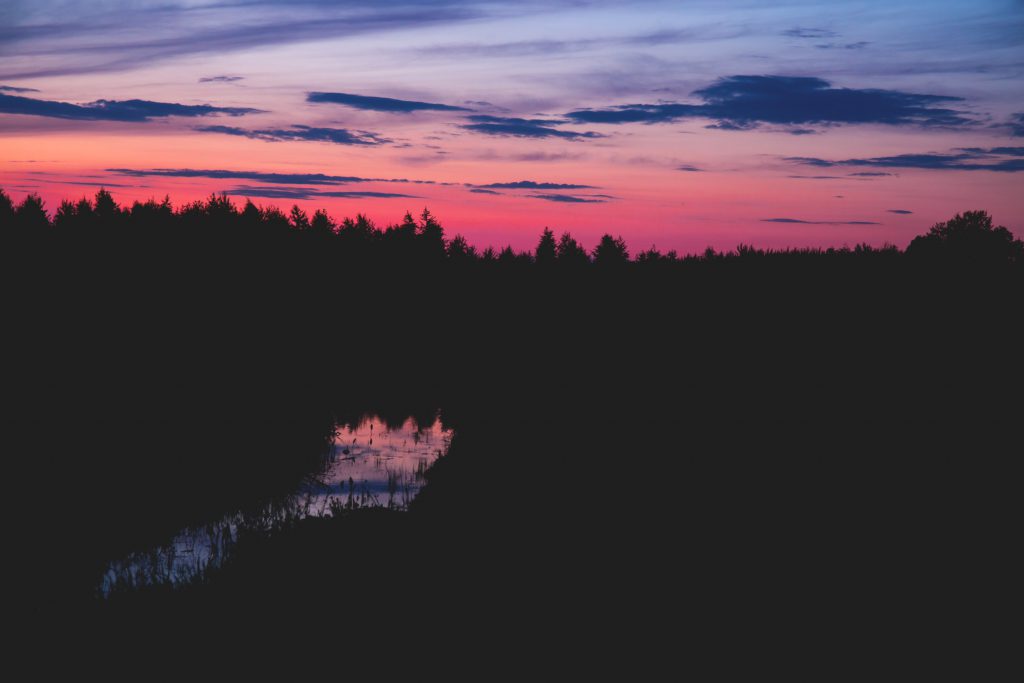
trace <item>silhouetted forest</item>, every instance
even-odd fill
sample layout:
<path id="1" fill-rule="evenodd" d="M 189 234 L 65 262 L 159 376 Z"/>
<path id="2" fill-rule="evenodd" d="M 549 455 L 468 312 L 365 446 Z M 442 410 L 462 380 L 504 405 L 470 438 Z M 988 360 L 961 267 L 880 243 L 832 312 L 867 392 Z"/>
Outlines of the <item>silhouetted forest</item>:
<path id="1" fill-rule="evenodd" d="M 743 623 L 783 638 L 790 626 L 840 615 L 844 637 L 867 628 L 878 638 L 900 638 L 900 623 L 971 618 L 973 606 L 936 599 L 965 561 L 1002 567 L 1017 498 L 1015 467 L 1021 449 L 1024 245 L 982 211 L 969 211 L 933 227 L 906 248 L 756 249 L 686 255 L 631 250 L 622 238 L 607 234 L 590 250 L 568 234 L 544 229 L 533 252 L 476 247 L 446 231 L 430 212 L 381 228 L 362 215 L 336 223 L 326 213 L 235 205 L 223 196 L 174 208 L 168 199 L 121 207 L 102 190 L 93 201 L 63 202 L 51 216 L 33 195 L 16 205 L 0 192 L 8 403 L 17 444 L 6 450 L 20 594 L 36 615 L 57 615 L 130 631 L 143 622 L 223 629 L 226 620 L 301 618 L 309 604 L 357 615 L 368 632 L 401 618 L 429 629 L 430 614 L 497 628 L 525 619 L 543 647 L 553 646 L 563 628 L 580 629 L 598 651 L 614 636 L 657 644 L 684 633 L 721 633 Z M 456 431 L 451 450 L 427 473 L 428 484 L 407 513 L 379 510 L 296 522 L 249 545 L 199 585 L 96 599 L 97 579 L 110 559 L 166 541 L 176 530 L 285 495 L 322 463 L 335 424 L 366 414 L 431 416 L 438 413 Z M 641 617 L 653 605 L 681 625 L 669 634 Z"/>

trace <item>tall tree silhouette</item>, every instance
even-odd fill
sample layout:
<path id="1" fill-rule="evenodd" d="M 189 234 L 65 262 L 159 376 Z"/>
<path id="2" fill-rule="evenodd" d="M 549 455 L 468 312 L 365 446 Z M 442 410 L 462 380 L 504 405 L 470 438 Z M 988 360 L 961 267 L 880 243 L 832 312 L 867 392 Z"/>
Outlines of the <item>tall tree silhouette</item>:
<path id="1" fill-rule="evenodd" d="M 0 228 L 7 226 L 13 223 L 15 213 L 13 201 L 1 187 L 0 190 Z"/>
<path id="2" fill-rule="evenodd" d="M 558 263 L 563 266 L 574 267 L 578 267 L 588 265 L 590 261 L 586 251 L 571 235 L 569 232 L 564 232 L 560 238 L 556 250 L 556 255 Z"/>
<path id="3" fill-rule="evenodd" d="M 604 234 L 593 253 L 595 264 L 601 267 L 617 267 L 626 264 L 629 260 L 629 254 L 625 241 L 621 236 L 614 238 L 609 234 Z"/>
<path id="4" fill-rule="evenodd" d="M 327 213 L 323 209 L 318 209 L 314 214 L 313 218 L 310 224 L 310 230 L 311 234 L 321 239 L 327 238 L 333 235 L 335 231 L 335 224 Z"/>
<path id="5" fill-rule="evenodd" d="M 443 259 L 445 255 L 444 229 L 426 207 L 420 217 L 417 234 L 420 251 L 423 257 L 431 261 L 438 261 Z"/>
<path id="6" fill-rule="evenodd" d="M 95 195 L 93 210 L 97 219 L 102 226 L 109 228 L 116 227 L 119 223 L 122 214 L 120 208 L 110 192 L 102 188 Z"/>
<path id="7" fill-rule="evenodd" d="M 557 246 L 554 234 L 549 228 L 544 228 L 535 252 L 535 260 L 538 265 L 546 267 L 554 264 L 557 256 Z"/>
<path id="8" fill-rule="evenodd" d="M 290 215 L 290 222 L 295 229 L 301 231 L 305 231 L 310 228 L 310 224 L 308 216 L 305 211 L 301 209 L 298 205 L 293 205 Z"/>
<path id="9" fill-rule="evenodd" d="M 22 229 L 29 230 L 34 230 L 47 228 L 50 224 L 43 200 L 38 195 L 31 193 L 25 197 L 25 198 L 15 211 L 15 218 L 16 222 Z"/>
<path id="10" fill-rule="evenodd" d="M 1024 256 L 1024 242 L 1015 238 L 1007 228 L 993 225 L 992 217 L 985 211 L 968 211 L 945 222 L 936 223 L 927 234 L 915 238 L 907 248 L 907 255 L 914 257 L 927 257 L 964 262 L 1004 262 L 1021 260 Z"/>

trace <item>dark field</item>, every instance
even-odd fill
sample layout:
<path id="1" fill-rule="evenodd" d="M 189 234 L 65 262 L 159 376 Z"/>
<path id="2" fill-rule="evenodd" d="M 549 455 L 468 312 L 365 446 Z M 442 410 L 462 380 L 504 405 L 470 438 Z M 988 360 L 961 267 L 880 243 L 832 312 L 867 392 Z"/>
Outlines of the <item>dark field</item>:
<path id="1" fill-rule="evenodd" d="M 86 623 L 92 635 L 177 627 L 188 633 L 289 630 L 295 622 L 328 624 L 356 639 L 380 632 L 430 631 L 442 614 L 461 631 L 459 644 L 527 637 L 531 652 L 570 651 L 565 632 L 588 641 L 587 650 L 672 647 L 671 640 L 727 644 L 755 631 L 759 649 L 827 654 L 841 642 L 927 649 L 931 633 L 971 628 L 986 633 L 981 607 L 1003 598 L 988 594 L 1014 546 L 1021 446 L 1024 261 L 1021 244 L 971 212 L 915 241 L 910 248 L 713 252 L 684 259 L 647 252 L 632 259 L 611 236 L 590 255 L 570 241 L 542 240 L 535 254 L 475 252 L 427 216 L 386 229 L 233 206 L 222 198 L 176 210 L 155 204 L 120 209 L 101 194 L 96 203 L 63 210 L 45 223 L 30 207 L 0 208 L 11 447 L 6 450 L 16 596 L 32 635 Z M 260 515 L 325 468 L 336 425 L 357 423 L 365 415 L 452 429 L 451 447 L 425 474 L 426 485 L 407 506 L 340 505 L 332 516 Z M 223 563 L 178 584 L 160 582 L 102 597 L 98 588 L 109 562 L 168 543 L 178 531 L 238 513 L 250 513 Z"/>

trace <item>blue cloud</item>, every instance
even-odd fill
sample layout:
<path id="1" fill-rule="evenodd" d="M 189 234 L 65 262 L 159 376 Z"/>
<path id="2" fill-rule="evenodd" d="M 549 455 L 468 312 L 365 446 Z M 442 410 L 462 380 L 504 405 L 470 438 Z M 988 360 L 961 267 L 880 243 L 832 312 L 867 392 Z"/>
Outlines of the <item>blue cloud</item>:
<path id="1" fill-rule="evenodd" d="M 1008 173 L 1024 171 L 1024 158 L 999 158 L 999 156 L 1018 156 L 1012 152 L 1021 148 L 994 148 L 987 150 L 976 148 L 967 148 L 954 153 L 938 154 L 904 154 L 891 156 L 855 159 L 833 160 L 811 157 L 787 157 L 787 161 L 800 164 L 823 168 L 855 166 L 886 168 L 902 168 L 932 170 L 956 170 L 1004 172 Z M 1000 149 L 1011 150 L 1010 154 L 995 151 Z M 855 175 L 865 175 L 865 173 L 856 173 Z"/>
<path id="2" fill-rule="evenodd" d="M 370 182 L 385 182 L 419 184 L 450 184 L 427 180 L 413 180 L 397 178 L 391 179 L 328 175 L 320 173 L 297 173 L 287 174 L 246 171 L 195 169 L 143 169 L 109 168 L 107 172 L 134 177 L 168 177 L 228 179 L 247 180 L 267 183 L 293 185 L 303 184 L 324 185 L 337 185 Z"/>
<path id="3" fill-rule="evenodd" d="M 339 104 L 359 109 L 384 112 L 405 113 L 417 111 L 473 111 L 464 107 L 434 103 L 379 97 L 375 97 L 344 93 L 320 92 L 309 92 L 306 101 L 314 103 L 328 103 Z"/>
<path id="4" fill-rule="evenodd" d="M 1014 137 L 1024 137 L 1024 112 L 1011 115 L 1009 125 L 1011 133 Z"/>
<path id="5" fill-rule="evenodd" d="M 541 182 L 524 180 L 512 182 L 486 184 L 477 186 L 479 188 L 502 189 L 522 189 L 545 190 L 564 190 L 587 189 L 592 189 L 595 187 L 590 185 L 559 183 Z"/>
<path id="6" fill-rule="evenodd" d="M 790 37 L 812 39 L 833 38 L 838 37 L 839 34 L 832 30 L 820 28 L 810 28 L 796 27 L 782 32 L 782 35 Z"/>
<path id="7" fill-rule="evenodd" d="M 495 13 L 494 5 L 473 0 L 384 0 L 372 3 L 337 0 L 252 0 L 198 3 L 163 2 L 71 3 L 54 0 L 32 0 L 31 8 L 4 16 L 9 2 L 0 4 L 0 17 L 11 20 L 0 22 L 0 46 L 26 43 L 32 48 L 28 54 L 56 57 L 29 61 L 25 66 L 0 72 L 0 78 L 9 80 L 62 75 L 129 70 L 151 62 L 198 54 L 222 54 L 232 51 L 317 40 L 334 39 L 463 22 Z"/>
<path id="8" fill-rule="evenodd" d="M 828 81 L 815 77 L 741 76 L 723 78 L 693 93 L 704 104 L 667 103 L 622 105 L 604 109 L 588 109 L 569 112 L 566 117 L 577 122 L 617 124 L 634 122 L 661 123 L 692 118 L 705 118 L 717 120 L 711 127 L 726 130 L 749 130 L 766 123 L 785 125 L 816 124 L 879 124 L 959 127 L 971 125 L 975 122 L 964 113 L 944 106 L 950 103 L 961 102 L 963 98 L 875 89 L 833 88 Z"/>
<path id="9" fill-rule="evenodd" d="M 39 89 L 20 87 L 10 86 L 4 85 L 0 85 L 0 92 L 13 92 L 17 93 L 30 92 L 39 92 Z"/>
<path id="10" fill-rule="evenodd" d="M 600 198 L 580 197 L 571 195 L 553 194 L 532 194 L 526 196 L 533 198 L 555 202 L 568 203 L 604 203 L 606 199 Z M 600 197 L 607 197 L 605 194 Z"/>
<path id="11" fill-rule="evenodd" d="M 901 215 L 909 215 L 913 214 L 913 211 L 902 209 L 889 209 L 888 212 L 891 213 Z"/>
<path id="12" fill-rule="evenodd" d="M 703 169 L 690 165 L 685 164 L 677 167 L 676 166 L 676 170 L 687 172 L 702 172 Z"/>
<path id="13" fill-rule="evenodd" d="M 812 221 L 789 218 L 771 218 L 767 219 L 761 219 L 762 222 L 792 224 L 819 225 L 880 225 L 880 223 L 869 221 Z"/>
<path id="14" fill-rule="evenodd" d="M 418 198 L 413 195 L 384 192 L 360 191 L 321 191 L 313 188 L 293 187 L 279 187 L 241 186 L 222 191 L 225 195 L 279 199 L 296 199 L 303 200 L 319 198 L 352 198 L 356 199 L 379 198 Z"/>
<path id="15" fill-rule="evenodd" d="M 217 76 L 200 78 L 199 83 L 216 82 L 236 82 L 244 79 L 244 77 L 238 76 L 225 76 Z"/>
<path id="16" fill-rule="evenodd" d="M 820 49 L 833 49 L 856 50 L 865 49 L 870 43 L 866 41 L 859 41 L 854 43 L 838 44 L 834 43 L 820 44 L 815 45 L 815 48 Z"/>
<path id="17" fill-rule="evenodd" d="M 132 122 L 143 122 L 152 119 L 172 116 L 191 117 L 198 117 L 222 114 L 230 116 L 237 116 L 262 112 L 256 109 L 156 102 L 136 99 L 120 101 L 110 100 L 99 100 L 83 105 L 0 94 L 0 113 L 20 114 L 79 120 L 102 120 Z"/>
<path id="18" fill-rule="evenodd" d="M 287 129 L 272 129 L 250 130 L 230 126 L 218 125 L 195 127 L 196 131 L 226 134 L 273 142 L 286 141 L 314 141 L 350 145 L 374 145 L 385 144 L 392 141 L 375 133 L 363 131 L 355 131 L 339 128 L 319 128 L 302 125 L 294 125 Z"/>
<path id="19" fill-rule="evenodd" d="M 544 119 L 528 119 L 509 117 L 498 117 L 487 115 L 476 115 L 468 117 L 473 123 L 460 126 L 466 130 L 489 135 L 507 137 L 544 138 L 559 138 L 575 140 L 580 139 L 600 138 L 606 136 L 593 132 L 582 132 L 562 130 L 552 127 L 564 123 L 564 121 Z"/>

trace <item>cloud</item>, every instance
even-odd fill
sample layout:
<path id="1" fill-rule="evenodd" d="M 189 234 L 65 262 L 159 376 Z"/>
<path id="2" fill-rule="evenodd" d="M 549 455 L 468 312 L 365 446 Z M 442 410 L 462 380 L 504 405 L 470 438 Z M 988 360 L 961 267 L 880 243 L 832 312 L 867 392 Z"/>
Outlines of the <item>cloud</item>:
<path id="1" fill-rule="evenodd" d="M 136 187 L 136 185 L 111 183 L 106 181 L 102 182 L 65 181 L 44 181 L 41 182 L 52 182 L 69 185 L 76 185 L 100 188 L 113 187 L 123 188 Z"/>
<path id="2" fill-rule="evenodd" d="M 4 85 L 0 85 L 0 92 L 13 92 L 17 93 L 30 92 L 39 92 L 39 89 L 20 87 L 10 86 Z"/>
<path id="3" fill-rule="evenodd" d="M 888 212 L 891 213 L 901 215 L 908 215 L 913 214 L 913 211 L 902 209 L 889 209 Z"/>
<path id="4" fill-rule="evenodd" d="M 848 174 L 848 175 L 852 177 L 893 177 L 897 176 L 897 174 L 885 172 L 857 172 Z"/>
<path id="5" fill-rule="evenodd" d="M 172 116 L 195 117 L 218 115 L 238 116 L 262 112 L 256 109 L 156 102 L 136 99 L 120 101 L 110 100 L 98 100 L 83 105 L 0 94 L 0 113 L 20 114 L 79 120 L 102 120 L 132 122 L 143 122 L 152 119 Z"/>
<path id="6" fill-rule="evenodd" d="M 0 22 L 0 53 L 5 49 L 25 58 L 16 61 L 4 60 L 0 78 L 7 80 L 37 77 L 132 70 L 146 64 L 190 55 L 219 54 L 255 48 L 265 50 L 270 46 L 381 33 L 463 22 L 496 13 L 495 8 L 477 0 L 402 0 L 367 3 L 348 0 L 303 0 L 254 0 L 176 3 L 172 2 L 146 3 L 135 0 L 107 0 L 102 3 L 77 3 L 54 0 L 34 0 L 21 11 L 4 16 L 7 5 L 0 2 L 0 17 L 10 21 Z"/>
<path id="7" fill-rule="evenodd" d="M 542 138 L 559 138 L 575 140 L 581 139 L 600 138 L 605 136 L 595 132 L 581 132 L 556 129 L 552 127 L 561 124 L 565 121 L 542 119 L 526 119 L 520 118 L 498 117 L 487 115 L 475 115 L 467 118 L 474 123 L 459 126 L 466 130 L 489 135 L 507 137 Z"/>
<path id="8" fill-rule="evenodd" d="M 318 92 L 309 92 L 306 101 L 314 103 L 328 103 L 339 104 L 359 109 L 383 112 L 406 113 L 417 111 L 473 111 L 464 107 L 434 103 L 379 97 L 366 96 L 344 93 Z"/>
<path id="9" fill-rule="evenodd" d="M 704 170 L 697 167 L 687 164 L 676 167 L 676 170 L 680 171 L 689 172 L 701 172 Z"/>
<path id="10" fill-rule="evenodd" d="M 1024 112 L 1012 114 L 1008 125 L 1010 129 L 1011 133 L 1014 137 L 1024 137 Z"/>
<path id="11" fill-rule="evenodd" d="M 829 168 L 847 166 L 859 166 L 885 168 L 901 168 L 935 170 L 955 170 L 1004 172 L 1008 173 L 1024 171 L 1024 158 L 1000 158 L 1000 156 L 1018 156 L 1015 152 L 1021 148 L 994 148 L 986 150 L 978 148 L 969 148 L 949 153 L 904 154 L 891 156 L 855 159 L 833 160 L 811 157 L 788 157 L 785 161 L 822 168 Z M 995 150 L 1010 150 L 1009 154 Z M 855 173 L 861 176 L 865 173 Z"/>
<path id="12" fill-rule="evenodd" d="M 997 155 L 1020 156 L 1024 156 L 1024 147 L 997 147 L 995 148 L 990 148 L 986 153 Z"/>
<path id="13" fill-rule="evenodd" d="M 475 186 L 479 188 L 502 189 L 521 189 L 544 190 L 564 190 L 587 189 L 594 189 L 594 186 L 578 184 L 573 184 L 542 182 L 524 180 L 515 182 L 495 183 Z"/>
<path id="14" fill-rule="evenodd" d="M 581 197 L 569 195 L 553 194 L 531 194 L 527 197 L 555 202 L 568 203 L 604 203 L 606 199 L 600 198 Z M 607 197 L 605 194 L 600 197 Z"/>
<path id="15" fill-rule="evenodd" d="M 818 225 L 881 225 L 880 223 L 869 221 L 812 221 L 789 218 L 770 218 L 768 219 L 761 219 L 762 222 L 776 223 L 793 224 Z"/>
<path id="16" fill-rule="evenodd" d="M 226 134 L 273 142 L 288 141 L 307 141 L 328 142 L 336 144 L 355 145 L 378 145 L 392 142 L 378 134 L 365 131 L 355 131 L 339 128 L 319 128 L 296 124 L 287 129 L 272 129 L 250 130 L 230 126 L 218 125 L 195 127 L 196 131 Z"/>
<path id="17" fill-rule="evenodd" d="M 790 37 L 810 39 L 834 38 L 840 35 L 832 30 L 820 28 L 811 28 L 795 27 L 782 32 L 782 35 Z"/>
<path id="18" fill-rule="evenodd" d="M 238 76 L 225 76 L 217 76 L 200 78 L 198 82 L 202 83 L 215 82 L 236 82 L 244 79 L 244 77 Z"/>
<path id="19" fill-rule="evenodd" d="M 495 195 L 503 195 L 503 193 L 491 190 L 479 188 L 473 188 L 468 191 L 474 193 L 480 194 Z"/>
<path id="20" fill-rule="evenodd" d="M 419 198 L 413 195 L 384 192 L 360 191 L 321 191 L 313 188 L 293 187 L 277 187 L 241 186 L 222 191 L 225 195 L 279 199 L 296 199 L 303 200 L 319 198 L 352 198 L 356 199 L 379 198 Z"/>
<path id="21" fill-rule="evenodd" d="M 960 127 L 971 125 L 975 122 L 962 112 L 942 106 L 964 100 L 955 97 L 874 89 L 833 88 L 828 81 L 816 77 L 752 76 L 739 75 L 722 78 L 707 87 L 694 91 L 693 95 L 702 100 L 702 104 L 666 102 L 653 104 L 631 104 L 602 109 L 586 109 L 569 112 L 566 116 L 575 122 L 618 124 L 635 122 L 662 123 L 693 118 L 713 119 L 717 122 L 710 127 L 725 130 L 749 130 L 764 124 L 792 125 L 809 124 L 877 124 Z"/>
<path id="22" fill-rule="evenodd" d="M 815 45 L 815 48 L 820 49 L 832 49 L 855 50 L 865 49 L 871 43 L 866 41 L 853 42 L 855 43 L 838 44 L 834 43 L 820 44 Z"/>
<path id="23" fill-rule="evenodd" d="M 419 184 L 450 184 L 427 180 L 393 179 L 327 175 L 319 173 L 291 173 L 287 174 L 250 171 L 193 169 L 143 169 L 109 168 L 106 172 L 133 177 L 144 177 L 151 176 L 162 177 L 203 178 L 249 180 L 267 183 L 293 185 L 302 184 L 325 185 L 337 185 L 370 182 L 385 182 Z"/>

